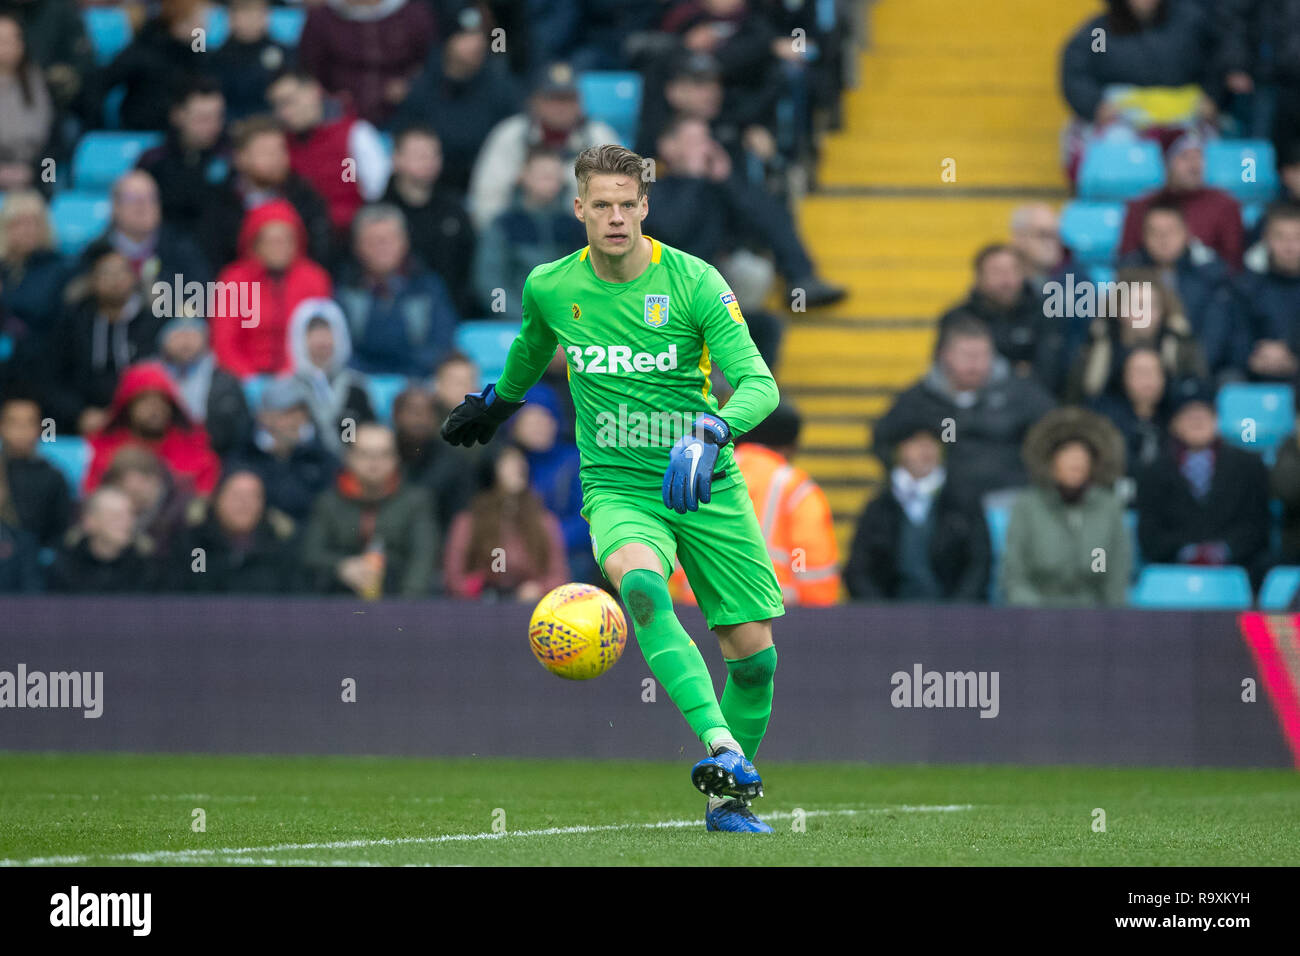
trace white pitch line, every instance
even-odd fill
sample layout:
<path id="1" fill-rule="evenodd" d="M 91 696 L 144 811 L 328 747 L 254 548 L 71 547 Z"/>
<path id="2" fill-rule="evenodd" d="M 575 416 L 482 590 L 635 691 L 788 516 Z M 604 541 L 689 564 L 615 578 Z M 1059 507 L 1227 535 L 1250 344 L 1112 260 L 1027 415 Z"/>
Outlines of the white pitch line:
<path id="1" fill-rule="evenodd" d="M 421 845 L 528 837 L 594 833 L 625 830 L 699 827 L 700 820 L 695 818 L 635 824 L 581 825 L 514 831 L 451 834 L 426 837 L 386 838 L 307 843 L 280 844 L 260 847 L 199 849 L 111 854 L 72 855 L 0 860 L 0 866 L 76 865 L 95 860 L 143 863 L 192 862 L 207 858 L 236 857 L 251 859 L 260 854 L 285 852 Z M 902 805 L 893 807 L 862 809 L 816 810 L 803 811 L 804 817 L 845 816 L 897 813 L 953 812 L 974 809 L 973 805 Z M 793 818 L 794 812 L 779 811 L 757 815 L 765 821 Z"/>

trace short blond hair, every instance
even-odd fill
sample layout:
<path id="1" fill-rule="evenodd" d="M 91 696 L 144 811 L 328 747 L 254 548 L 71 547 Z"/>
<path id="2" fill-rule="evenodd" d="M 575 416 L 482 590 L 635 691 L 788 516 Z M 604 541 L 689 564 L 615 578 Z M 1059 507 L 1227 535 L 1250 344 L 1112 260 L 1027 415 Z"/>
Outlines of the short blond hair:
<path id="1" fill-rule="evenodd" d="M 38 191 L 30 189 L 9 193 L 0 209 L 0 261 L 8 255 L 7 241 L 9 227 L 14 220 L 25 215 L 36 215 L 40 220 L 44 235 L 39 248 L 47 252 L 55 247 L 48 205 L 44 197 Z"/>
<path id="2" fill-rule="evenodd" d="M 638 154 L 617 144 L 607 144 L 587 148 L 577 156 L 573 170 L 578 183 L 580 194 L 585 194 L 590 177 L 594 174 L 608 174 L 625 175 L 638 181 L 638 198 L 646 196 L 649 190 L 649 177 L 645 176 L 646 161 Z"/>

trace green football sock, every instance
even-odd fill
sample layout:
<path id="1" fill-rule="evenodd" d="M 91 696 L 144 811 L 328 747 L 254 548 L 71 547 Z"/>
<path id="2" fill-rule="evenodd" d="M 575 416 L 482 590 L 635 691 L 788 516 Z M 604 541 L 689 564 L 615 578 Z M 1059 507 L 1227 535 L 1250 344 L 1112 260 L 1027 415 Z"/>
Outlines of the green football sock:
<path id="1" fill-rule="evenodd" d="M 753 761 L 766 731 L 772 707 L 774 674 L 777 663 L 776 647 L 772 646 L 744 658 L 726 661 L 729 673 L 721 700 L 721 712 L 748 759 Z"/>
<path id="2" fill-rule="evenodd" d="M 712 681 L 702 656 L 676 617 L 665 579 L 653 570 L 635 569 L 624 574 L 620 586 L 620 593 L 633 618 L 636 639 L 653 675 L 685 718 L 694 733 L 707 745 L 711 740 L 729 732 L 717 700 Z"/>

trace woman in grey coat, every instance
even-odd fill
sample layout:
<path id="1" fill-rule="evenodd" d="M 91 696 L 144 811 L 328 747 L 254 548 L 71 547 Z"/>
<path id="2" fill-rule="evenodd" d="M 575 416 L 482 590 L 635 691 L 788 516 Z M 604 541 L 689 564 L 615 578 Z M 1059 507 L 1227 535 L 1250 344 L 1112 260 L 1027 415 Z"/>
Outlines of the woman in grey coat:
<path id="1" fill-rule="evenodd" d="M 1124 472 L 1124 445 L 1119 431 L 1101 416 L 1077 407 L 1064 407 L 1048 413 L 1028 434 L 1021 451 L 1033 483 L 1017 497 L 1009 522 L 1003 580 L 1006 603 L 1027 606 L 1120 606 L 1125 603 L 1132 565 L 1132 543 L 1124 522 L 1124 509 L 1112 485 Z"/>

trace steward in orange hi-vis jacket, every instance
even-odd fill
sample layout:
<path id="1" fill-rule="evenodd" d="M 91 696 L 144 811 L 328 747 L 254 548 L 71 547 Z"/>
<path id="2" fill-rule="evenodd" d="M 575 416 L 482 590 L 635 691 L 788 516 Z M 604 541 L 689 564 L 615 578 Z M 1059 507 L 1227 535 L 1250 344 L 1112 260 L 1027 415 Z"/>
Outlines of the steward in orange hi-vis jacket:
<path id="1" fill-rule="evenodd" d="M 838 602 L 841 582 L 831 508 L 823 491 L 803 469 L 793 466 L 788 459 L 797 445 L 800 418 L 793 408 L 783 401 L 769 417 L 741 438 L 734 450 L 735 459 L 742 472 L 787 605 L 824 606 Z M 694 604 L 694 597 L 679 565 L 670 579 L 670 590 L 675 600 Z"/>

